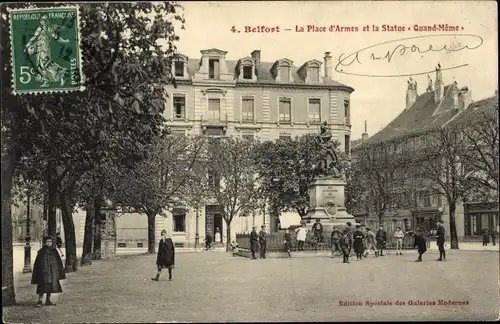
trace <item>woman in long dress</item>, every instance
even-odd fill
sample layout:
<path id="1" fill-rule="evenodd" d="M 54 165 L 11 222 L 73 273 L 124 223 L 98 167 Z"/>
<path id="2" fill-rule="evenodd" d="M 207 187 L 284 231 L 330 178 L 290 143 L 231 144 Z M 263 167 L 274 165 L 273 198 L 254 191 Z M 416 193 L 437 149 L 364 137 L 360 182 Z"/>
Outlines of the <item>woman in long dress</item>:
<path id="1" fill-rule="evenodd" d="M 66 44 L 70 41 L 58 36 L 59 30 L 64 27 L 53 25 L 49 25 L 47 15 L 42 15 L 39 26 L 36 30 L 34 34 L 25 46 L 24 51 L 30 55 L 35 55 L 35 66 L 37 75 L 34 80 L 42 83 L 41 87 L 48 87 L 52 83 L 59 82 L 62 87 L 64 84 L 64 76 L 66 72 L 66 69 L 53 61 L 51 55 L 51 49 L 50 45 L 52 40 L 54 39 L 60 43 Z"/>
<path id="2" fill-rule="evenodd" d="M 173 280 L 172 279 L 172 269 L 174 268 L 175 260 L 175 250 L 173 242 L 171 238 L 167 237 L 167 233 L 166 230 L 161 230 L 161 239 L 159 243 L 157 258 L 156 264 L 157 266 L 157 273 L 155 277 L 150 279 L 154 281 L 159 281 L 160 273 L 161 275 L 161 270 L 167 268 L 169 275 L 169 281 Z"/>
<path id="3" fill-rule="evenodd" d="M 357 260 L 361 260 L 364 252 L 364 245 L 363 243 L 364 235 L 360 228 L 360 225 L 356 225 L 356 230 L 354 231 L 353 238 L 353 247 L 357 257 Z"/>

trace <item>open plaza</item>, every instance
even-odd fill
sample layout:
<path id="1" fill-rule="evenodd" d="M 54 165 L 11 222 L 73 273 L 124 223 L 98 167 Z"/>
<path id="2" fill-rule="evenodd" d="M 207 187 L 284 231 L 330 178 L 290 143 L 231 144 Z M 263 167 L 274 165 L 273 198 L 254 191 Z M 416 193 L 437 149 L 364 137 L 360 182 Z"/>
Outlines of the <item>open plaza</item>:
<path id="1" fill-rule="evenodd" d="M 498 246 L 481 251 L 463 250 L 448 250 L 447 262 L 436 262 L 437 250 L 432 246 L 424 256 L 424 262 L 415 263 L 416 251 L 408 250 L 401 257 L 390 251 L 383 257 L 375 258 L 371 256 L 359 262 L 353 261 L 349 264 L 341 264 L 341 258 L 330 258 L 327 253 L 301 252 L 292 253 L 292 259 L 274 259 L 252 260 L 240 257 L 233 257 L 228 253 L 220 251 L 198 252 L 178 249 L 172 282 L 163 274 L 157 283 L 150 279 L 156 272 L 156 255 L 146 255 L 139 251 L 132 255 L 121 254 L 116 261 L 95 261 L 91 267 L 81 267 L 78 272 L 69 274 L 62 282 L 64 293 L 54 296 L 55 307 L 34 308 L 36 298 L 34 286 L 30 284 L 31 274 L 16 273 L 16 290 L 18 305 L 4 309 L 4 321 L 8 323 L 44 322 L 65 323 L 104 322 L 251 322 L 284 321 L 310 322 L 325 321 L 379 321 L 388 319 L 406 321 L 423 320 L 427 321 L 462 320 L 493 320 L 498 317 Z"/>

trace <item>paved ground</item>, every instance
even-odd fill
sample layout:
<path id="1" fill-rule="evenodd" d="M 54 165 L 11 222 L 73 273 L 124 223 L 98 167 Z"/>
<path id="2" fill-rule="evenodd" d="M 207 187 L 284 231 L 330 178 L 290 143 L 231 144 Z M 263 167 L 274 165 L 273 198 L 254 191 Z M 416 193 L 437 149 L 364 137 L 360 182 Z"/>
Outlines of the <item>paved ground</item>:
<path id="1" fill-rule="evenodd" d="M 53 298 L 58 305 L 53 307 L 34 308 L 34 287 L 29 285 L 29 275 L 18 274 L 17 299 L 20 305 L 4 308 L 5 322 L 71 323 L 94 322 L 210 322 L 233 321 L 243 322 L 268 321 L 328 321 L 435 320 L 492 320 L 499 317 L 498 254 L 467 251 L 448 251 L 448 262 L 436 262 L 436 252 L 426 253 L 423 263 L 414 263 L 416 253 L 412 251 L 402 256 L 390 255 L 377 259 L 369 258 L 360 262 L 353 261 L 349 264 L 342 264 L 338 258 L 332 259 L 327 257 L 284 259 L 250 260 L 245 258 L 234 258 L 223 252 L 179 253 L 176 257 L 177 265 L 172 283 L 162 276 L 159 282 L 153 282 L 155 256 L 147 255 L 123 257 L 116 261 L 99 261 L 72 274 L 63 283 L 64 293 Z M 409 300 L 430 301 L 446 300 L 465 301 L 469 305 L 457 306 L 409 306 Z M 391 301 L 393 305 L 368 307 L 366 302 Z M 364 306 L 340 306 L 341 301 L 358 301 Z M 404 306 L 396 305 L 397 300 L 405 302 Z"/>

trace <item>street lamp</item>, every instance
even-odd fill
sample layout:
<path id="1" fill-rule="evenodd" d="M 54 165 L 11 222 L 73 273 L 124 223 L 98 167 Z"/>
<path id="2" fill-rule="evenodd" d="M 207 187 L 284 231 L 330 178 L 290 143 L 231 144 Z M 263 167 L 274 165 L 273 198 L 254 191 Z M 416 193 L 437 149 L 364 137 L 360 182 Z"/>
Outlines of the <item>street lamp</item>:
<path id="1" fill-rule="evenodd" d="M 23 273 L 30 273 L 32 272 L 31 261 L 31 250 L 30 239 L 31 241 L 30 232 L 31 219 L 30 206 L 30 196 L 28 192 L 27 197 L 27 201 L 26 228 L 26 234 L 25 238 L 26 242 L 24 249 L 24 254 L 25 256 L 24 261 Z"/>

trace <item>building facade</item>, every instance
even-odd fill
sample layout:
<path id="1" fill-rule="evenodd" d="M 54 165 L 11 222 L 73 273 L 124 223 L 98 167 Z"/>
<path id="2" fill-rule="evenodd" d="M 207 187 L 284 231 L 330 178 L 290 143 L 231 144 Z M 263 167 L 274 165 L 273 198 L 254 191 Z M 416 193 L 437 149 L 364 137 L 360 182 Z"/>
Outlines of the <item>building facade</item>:
<path id="1" fill-rule="evenodd" d="M 408 152 L 418 152 L 419 147 L 423 146 L 423 138 L 425 131 L 436 125 L 445 125 L 457 121 L 468 111 L 480 109 L 489 109 L 493 105 L 498 105 L 498 96 L 485 99 L 476 102 L 472 101 L 470 88 L 465 87 L 459 88 L 456 82 L 449 85 L 444 84 L 441 70 L 438 65 L 435 76 L 435 84 L 429 76 L 426 91 L 418 95 L 417 82 L 410 78 L 406 95 L 406 106 L 398 116 L 383 129 L 369 138 L 366 129 L 362 139 L 355 142 L 352 153 L 353 165 L 362 150 L 374 150 L 377 145 L 382 143 L 386 146 L 393 146 L 395 154 L 408 154 Z M 444 197 L 433 193 L 425 184 L 415 185 L 412 181 L 411 170 L 405 170 L 395 169 L 390 185 L 391 198 L 384 215 L 384 227 L 389 231 L 394 231 L 397 227 L 414 230 L 418 227 L 423 228 L 428 233 L 436 229 L 436 222 L 440 219 L 449 225 L 449 207 Z M 489 203 L 470 202 L 465 204 L 458 204 L 456 211 L 456 223 L 457 233 L 460 240 L 478 239 L 483 229 L 494 230 L 498 231 L 499 218 L 497 202 Z M 373 227 L 379 225 L 378 218 L 374 210 L 367 210 L 366 206 L 358 204 L 353 212 L 356 220 Z"/>

